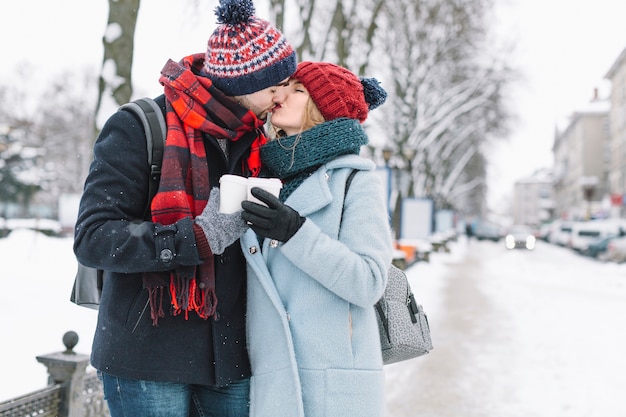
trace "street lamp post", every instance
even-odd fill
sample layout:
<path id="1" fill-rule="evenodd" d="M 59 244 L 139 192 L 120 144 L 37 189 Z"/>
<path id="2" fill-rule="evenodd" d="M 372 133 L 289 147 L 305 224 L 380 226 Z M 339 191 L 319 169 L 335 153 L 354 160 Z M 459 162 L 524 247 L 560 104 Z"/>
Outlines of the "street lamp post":
<path id="1" fill-rule="evenodd" d="M 390 166 L 390 161 L 393 151 L 389 148 L 382 148 L 382 155 L 384 160 L 387 184 L 387 198 L 386 202 L 387 202 L 388 215 L 391 219 L 392 213 L 391 208 L 392 182 L 392 170 Z"/>
<path id="2" fill-rule="evenodd" d="M 407 197 L 414 197 L 413 164 L 414 159 L 417 151 L 413 148 L 404 148 L 403 155 L 407 162 L 408 168 L 409 179 Z"/>

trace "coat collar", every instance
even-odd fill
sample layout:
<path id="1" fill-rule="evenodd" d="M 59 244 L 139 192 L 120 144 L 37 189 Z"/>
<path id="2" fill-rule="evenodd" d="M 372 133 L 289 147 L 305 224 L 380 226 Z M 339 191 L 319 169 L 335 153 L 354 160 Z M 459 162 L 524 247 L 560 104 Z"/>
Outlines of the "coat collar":
<path id="1" fill-rule="evenodd" d="M 288 198 L 285 203 L 297 211 L 304 217 L 323 208 L 331 203 L 333 199 L 333 191 L 332 182 L 341 180 L 344 184 L 348 174 L 352 169 L 367 170 L 371 170 L 376 167 L 372 161 L 356 155 L 343 155 L 323 165 L 309 176 Z"/>

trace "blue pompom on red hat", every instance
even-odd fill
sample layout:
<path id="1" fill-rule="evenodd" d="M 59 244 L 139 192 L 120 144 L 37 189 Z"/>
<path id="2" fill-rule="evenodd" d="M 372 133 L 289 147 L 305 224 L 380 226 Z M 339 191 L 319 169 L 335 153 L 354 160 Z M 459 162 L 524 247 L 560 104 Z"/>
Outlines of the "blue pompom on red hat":
<path id="1" fill-rule="evenodd" d="M 296 54 L 293 48 L 279 30 L 274 27 L 267 21 L 254 16 L 255 9 L 251 0 L 221 0 L 219 5 L 215 10 L 219 25 L 209 39 L 204 66 L 204 72 L 212 81 L 215 86 L 227 95 L 234 96 L 250 94 L 278 84 L 293 74 L 297 67 Z"/>

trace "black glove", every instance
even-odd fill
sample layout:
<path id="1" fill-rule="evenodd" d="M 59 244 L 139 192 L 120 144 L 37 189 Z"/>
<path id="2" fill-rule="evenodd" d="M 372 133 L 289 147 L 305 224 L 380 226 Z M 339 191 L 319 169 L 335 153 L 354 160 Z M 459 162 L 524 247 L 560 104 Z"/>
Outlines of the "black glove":
<path id="1" fill-rule="evenodd" d="M 241 216 L 260 237 L 265 238 L 275 239 L 282 242 L 287 242 L 300 228 L 306 219 L 301 217 L 298 212 L 283 203 L 272 194 L 258 187 L 254 187 L 250 190 L 252 195 L 267 205 L 267 207 L 257 203 L 248 201 L 242 202 L 243 211 Z"/>

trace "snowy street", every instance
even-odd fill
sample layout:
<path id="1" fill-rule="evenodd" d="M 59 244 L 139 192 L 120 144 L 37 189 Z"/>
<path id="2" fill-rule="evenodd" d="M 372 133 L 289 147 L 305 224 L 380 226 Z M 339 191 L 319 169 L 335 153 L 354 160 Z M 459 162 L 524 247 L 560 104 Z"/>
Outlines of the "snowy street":
<path id="1" fill-rule="evenodd" d="M 413 290 L 428 315 L 435 349 L 427 356 L 387 367 L 387 408 L 389 417 L 529 417 L 621 417 L 626 415 L 626 404 L 622 399 L 626 380 L 626 265 L 604 264 L 575 254 L 567 249 L 540 242 L 535 251 L 507 251 L 502 243 L 470 241 L 469 245 L 463 237 L 454 245 L 451 255 L 435 254 L 432 265 L 416 264 L 409 271 Z"/>
<path id="2" fill-rule="evenodd" d="M 430 263 L 418 263 L 407 270 L 417 301 L 424 306 L 430 322 L 434 350 L 426 356 L 386 367 L 388 417 L 622 417 L 626 415 L 626 403 L 622 399 L 626 380 L 626 265 L 605 264 L 576 255 L 567 249 L 540 242 L 533 252 L 505 250 L 503 243 L 467 241 L 462 236 L 451 248 L 451 253 L 433 253 Z M 80 341 L 75 350 L 81 353 L 89 353 L 96 315 L 94 311 L 75 306 L 68 301 L 76 266 L 71 248 L 71 239 L 52 238 L 26 231 L 17 231 L 0 240 L 3 261 L 0 265 L 0 332 L 4 341 L 0 364 L 0 402 L 44 387 L 47 379 L 45 367 L 36 361 L 35 356 L 63 350 L 61 339 L 64 331 L 78 331 Z"/>

